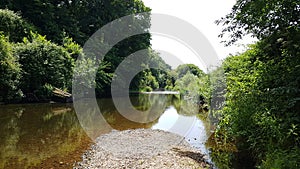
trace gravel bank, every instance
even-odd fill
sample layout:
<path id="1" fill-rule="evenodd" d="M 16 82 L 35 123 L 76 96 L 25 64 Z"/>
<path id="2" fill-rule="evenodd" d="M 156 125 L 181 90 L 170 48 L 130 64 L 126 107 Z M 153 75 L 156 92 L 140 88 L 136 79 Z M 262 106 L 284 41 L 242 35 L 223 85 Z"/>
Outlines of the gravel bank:
<path id="1" fill-rule="evenodd" d="M 102 169 L 136 168 L 136 169 L 140 168 L 167 169 L 171 168 L 174 169 L 188 169 L 211 168 L 209 164 L 206 162 L 205 157 L 198 151 L 190 147 L 188 143 L 182 137 L 175 134 L 159 130 L 141 129 L 136 130 L 116 131 L 103 135 L 96 139 L 96 143 L 91 148 L 91 149 L 84 154 L 82 162 L 78 163 L 75 169 L 94 169 L 98 168 Z"/>

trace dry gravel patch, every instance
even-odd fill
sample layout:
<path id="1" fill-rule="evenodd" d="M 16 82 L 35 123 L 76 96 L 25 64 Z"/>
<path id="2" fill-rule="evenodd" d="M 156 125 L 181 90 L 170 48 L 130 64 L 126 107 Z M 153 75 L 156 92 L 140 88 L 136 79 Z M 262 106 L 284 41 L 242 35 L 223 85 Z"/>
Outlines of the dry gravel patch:
<path id="1" fill-rule="evenodd" d="M 207 163 L 206 157 L 197 150 L 191 147 L 182 137 L 172 133 L 160 130 L 142 129 L 138 129 L 136 130 L 116 131 L 103 135 L 96 139 L 95 144 L 83 156 L 83 160 L 76 165 L 75 169 L 127 169 L 125 168 L 136 169 L 188 169 L 211 168 L 211 165 Z"/>

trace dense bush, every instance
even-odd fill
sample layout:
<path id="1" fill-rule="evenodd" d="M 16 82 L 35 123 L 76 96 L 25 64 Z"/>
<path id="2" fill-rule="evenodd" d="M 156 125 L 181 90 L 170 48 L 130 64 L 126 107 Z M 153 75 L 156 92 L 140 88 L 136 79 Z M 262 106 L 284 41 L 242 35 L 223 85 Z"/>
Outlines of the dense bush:
<path id="1" fill-rule="evenodd" d="M 36 90 L 34 91 L 34 95 L 38 97 L 40 101 L 41 100 L 44 101 L 48 100 L 53 96 L 53 92 L 54 88 L 53 86 L 49 84 L 44 84 L 46 85 L 41 86 Z"/>
<path id="2" fill-rule="evenodd" d="M 34 27 L 28 23 L 22 18 L 17 14 L 12 11 L 5 9 L 0 9 L 0 30 L 4 35 L 8 36 L 10 41 L 13 42 L 20 42 L 22 41 L 24 37 L 28 37 L 30 35 L 30 31 L 34 31 Z"/>
<path id="3" fill-rule="evenodd" d="M 300 63 L 300 48 L 299 44 L 300 38 L 299 19 L 299 14 L 300 10 L 298 1 L 294 0 L 268 0 L 254 1 L 238 0 L 230 13 L 220 20 L 216 22 L 225 26 L 220 36 L 222 37 L 227 34 L 230 38 L 226 40 L 228 46 L 241 38 L 246 34 L 250 34 L 259 40 L 257 44 L 241 55 L 227 58 L 223 64 L 227 83 L 226 105 L 223 111 L 223 117 L 218 127 L 217 136 L 222 140 L 235 139 L 238 143 L 238 147 L 240 151 L 246 151 L 250 152 L 258 167 L 267 168 L 299 168 L 299 158 L 295 157 L 300 155 L 298 150 L 300 142 L 299 138 L 300 130 L 299 126 L 300 120 L 300 71 L 299 67 Z M 283 163 L 283 159 L 289 160 Z"/>
<path id="4" fill-rule="evenodd" d="M 22 66 L 21 88 L 24 93 L 33 93 L 42 87 L 47 84 L 63 89 L 70 89 L 71 87 L 73 68 L 73 60 L 68 52 L 62 47 L 48 41 L 42 35 L 32 34 L 32 40 L 25 39 L 24 43 L 20 43 L 15 47 L 16 54 L 19 58 L 19 61 Z"/>
<path id="5" fill-rule="evenodd" d="M 300 58 L 292 56 L 282 57 L 275 57 L 271 59 L 265 59 L 270 57 L 266 51 L 266 45 L 263 41 L 259 43 L 246 52 L 238 56 L 227 58 L 223 65 L 225 71 L 227 83 L 226 105 L 223 111 L 223 118 L 220 124 L 217 132 L 221 135 L 226 135 L 223 139 L 234 137 L 238 142 L 238 148 L 243 151 L 250 151 L 254 160 L 255 158 L 259 166 L 263 160 L 267 161 L 264 165 L 275 159 L 269 159 L 275 156 L 274 151 L 285 150 L 284 153 L 288 155 L 296 153 L 292 150 L 299 148 L 299 138 L 300 130 L 299 126 L 300 120 L 299 110 L 300 83 L 299 79 L 300 71 L 299 67 L 300 63 Z M 281 167 L 291 164 L 288 168 L 295 168 L 297 158 L 290 156 L 290 163 L 284 163 Z M 279 161 L 276 162 L 279 166 Z"/>
<path id="6" fill-rule="evenodd" d="M 3 101 L 9 101 L 13 99 L 16 99 L 16 97 L 20 97 L 22 93 L 18 90 L 19 81 L 20 77 L 20 66 L 17 60 L 13 55 L 12 47 L 10 43 L 8 42 L 8 38 L 3 35 L 0 35 L 0 86 L 0 102 Z"/>

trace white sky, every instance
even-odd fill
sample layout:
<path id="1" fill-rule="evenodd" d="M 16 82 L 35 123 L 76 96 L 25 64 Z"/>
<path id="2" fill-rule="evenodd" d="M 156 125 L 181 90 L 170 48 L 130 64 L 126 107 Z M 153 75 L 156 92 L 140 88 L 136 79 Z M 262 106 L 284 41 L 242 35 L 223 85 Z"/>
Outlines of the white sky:
<path id="1" fill-rule="evenodd" d="M 240 45 L 243 44 L 248 44 L 253 42 L 253 39 L 248 37 L 243 40 L 238 42 L 240 47 L 237 45 L 229 47 L 224 47 L 224 44 L 219 43 L 222 39 L 217 37 L 221 32 L 222 27 L 215 24 L 214 21 L 223 17 L 231 11 L 231 9 L 235 2 L 235 0 L 143 0 L 144 4 L 152 9 L 152 13 L 168 14 L 177 17 L 186 21 L 198 28 L 206 37 L 210 42 L 216 51 L 219 58 L 223 59 L 230 54 L 236 54 L 237 52 L 241 52 L 246 48 Z M 198 66 L 203 69 L 206 69 L 199 62 L 199 60 L 193 59 L 194 55 L 189 49 L 185 47 L 180 43 L 168 38 L 160 36 L 152 36 L 152 41 L 151 41 L 153 49 L 162 49 L 178 56 L 185 63 L 192 63 Z"/>

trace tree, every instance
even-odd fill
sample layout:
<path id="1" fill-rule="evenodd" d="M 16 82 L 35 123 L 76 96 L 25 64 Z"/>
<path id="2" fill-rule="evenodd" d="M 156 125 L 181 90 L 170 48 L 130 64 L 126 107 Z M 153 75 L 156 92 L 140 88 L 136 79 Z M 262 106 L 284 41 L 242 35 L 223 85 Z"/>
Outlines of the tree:
<path id="1" fill-rule="evenodd" d="M 238 0 L 232 9 L 231 13 L 230 13 L 216 22 L 217 24 L 221 24 L 226 27 L 222 30 L 221 38 L 226 33 L 230 33 L 230 39 L 226 44 L 231 44 L 235 42 L 243 36 L 247 34 L 251 34 L 261 40 L 274 35 L 278 36 L 282 33 L 288 33 L 292 34 L 298 32 L 299 32 L 300 11 L 299 2 L 296 0 L 262 0 L 258 1 Z"/>
<path id="2" fill-rule="evenodd" d="M 179 65 L 176 69 L 177 74 L 178 78 L 182 78 L 183 76 L 189 72 L 198 77 L 202 77 L 200 76 L 204 75 L 204 72 L 195 65 L 193 64 L 182 64 L 184 65 Z"/>
<path id="3" fill-rule="evenodd" d="M 159 88 L 164 89 L 168 86 L 166 85 L 170 85 L 171 78 L 172 78 L 169 72 L 171 71 L 171 66 L 166 63 L 165 62 L 162 58 L 161 58 L 159 53 L 153 50 L 150 50 L 149 57 L 148 65 L 149 65 L 154 68 L 150 69 L 151 73 L 156 79 L 159 85 Z"/>
<path id="4" fill-rule="evenodd" d="M 30 35 L 30 31 L 34 31 L 35 30 L 34 26 L 33 26 L 27 22 L 17 14 L 12 11 L 5 9 L 0 9 L 0 31 L 6 36 L 10 38 L 8 39 L 12 42 L 22 42 L 22 41 L 24 37 L 28 37 Z"/>
<path id="5" fill-rule="evenodd" d="M 2 0 L 0 3 L 0 8 L 7 8 L 16 12 L 21 12 L 22 16 L 32 23 L 36 26 L 40 34 L 47 36 L 47 39 L 51 40 L 61 45 L 65 32 L 67 36 L 71 37 L 82 46 L 90 36 L 103 26 L 108 23 L 123 16 L 144 12 L 148 12 L 151 10 L 144 6 L 143 2 L 139 0 L 131 0 L 127 1 L 117 0 L 71 0 L 73 1 L 65 0 L 46 0 L 42 1 L 30 0 L 14 0 L 13 2 L 10 0 Z M 145 27 L 149 28 L 149 25 Z M 136 43 L 139 45 L 142 43 Z"/>
<path id="6" fill-rule="evenodd" d="M 26 0 L 22 1 L 18 0 L 13 1 L 7 0 L 0 1 L 0 8 L 7 8 L 16 12 L 19 12 L 23 18 L 34 24 L 39 34 L 46 36 L 47 39 L 59 45 L 64 45 L 69 43 L 65 37 L 69 37 L 82 46 L 83 46 L 90 36 L 103 26 L 112 21 L 127 15 L 145 12 L 150 12 L 150 8 L 146 7 L 141 0 L 131 0 L 127 1 L 119 0 L 63 0 L 59 1 L 55 0 L 45 0 L 41 1 L 37 0 Z M 139 35 L 129 37 L 120 42 L 113 47 L 101 62 L 104 62 L 99 67 L 96 78 L 97 88 L 96 90 L 99 96 L 101 95 L 110 93 L 110 82 L 113 74 L 120 63 L 129 55 L 142 49 L 146 49 L 150 47 L 150 34 L 146 33 Z M 136 17 L 134 21 L 131 25 L 131 29 L 148 30 L 150 27 L 150 16 L 143 17 Z M 71 56 L 76 60 L 79 54 L 78 51 L 78 46 L 71 44 L 65 47 L 72 51 L 74 48 L 77 53 L 72 52 Z M 121 29 L 119 30 L 115 29 L 115 37 L 125 32 Z M 110 37 L 104 37 L 103 45 L 109 45 L 107 41 Z M 109 67 L 103 65 L 109 65 Z"/>
<path id="7" fill-rule="evenodd" d="M 299 137 L 300 131 L 297 124 L 300 122 L 299 109 L 299 86 L 298 79 L 300 72 L 297 66 L 300 62 L 299 58 L 286 58 L 275 61 L 274 59 L 262 61 L 258 58 L 266 55 L 264 48 L 264 43 L 259 43 L 252 46 L 249 50 L 242 54 L 237 56 L 227 58 L 223 64 L 225 72 L 227 89 L 226 98 L 226 104 L 222 112 L 223 117 L 218 127 L 219 138 L 235 139 L 239 140 L 238 147 L 240 151 L 250 151 L 252 156 L 255 160 L 257 165 L 261 165 L 262 160 L 268 161 L 267 165 L 274 167 L 271 163 L 276 164 L 278 160 L 289 159 L 291 164 L 288 168 L 293 168 L 297 159 L 293 158 L 298 152 L 293 149 L 298 149 L 299 143 Z M 285 168 L 286 162 L 278 168 Z M 272 152 L 278 151 L 277 155 Z M 225 133 L 225 136 L 220 136 Z"/>

